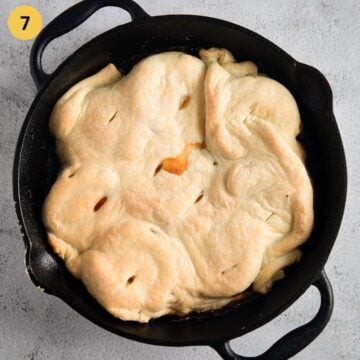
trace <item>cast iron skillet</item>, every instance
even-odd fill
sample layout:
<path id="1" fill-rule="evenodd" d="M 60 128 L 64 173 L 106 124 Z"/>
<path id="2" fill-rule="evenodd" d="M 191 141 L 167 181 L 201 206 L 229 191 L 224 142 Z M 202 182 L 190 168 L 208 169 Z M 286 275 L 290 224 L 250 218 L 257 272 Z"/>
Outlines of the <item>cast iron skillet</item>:
<path id="1" fill-rule="evenodd" d="M 344 208 L 346 191 L 346 168 L 343 147 L 332 109 L 332 93 L 326 80 L 320 72 L 309 66 L 297 62 L 277 46 L 257 34 L 237 25 L 216 19 L 198 16 L 178 15 L 151 17 L 131 0 L 85 0 L 67 10 L 46 26 L 34 43 L 31 54 L 31 72 L 39 91 L 27 115 L 19 137 L 14 164 L 14 197 L 26 247 L 26 268 L 34 284 L 44 289 L 46 293 L 56 295 L 89 320 L 108 330 L 125 337 L 147 343 L 172 346 L 207 345 L 212 347 L 225 359 L 249 359 L 234 353 L 229 346 L 229 340 L 254 330 L 274 318 L 286 309 L 312 285 L 318 288 L 321 298 L 320 309 L 312 321 L 288 333 L 263 354 L 251 359 L 287 359 L 308 345 L 325 327 L 332 312 L 333 300 L 331 287 L 323 269 L 338 232 Z M 102 309 L 79 282 L 68 273 L 62 261 L 54 255 L 47 244 L 45 231 L 41 221 L 41 209 L 44 199 L 56 177 L 58 165 L 54 150 L 54 141 L 48 130 L 49 115 L 57 99 L 71 86 L 111 62 L 115 63 L 123 72 L 128 72 L 137 61 L 151 54 L 173 49 L 181 50 L 196 55 L 200 47 L 226 47 L 239 59 L 250 59 L 255 61 L 263 72 L 283 83 L 294 95 L 299 105 L 304 126 L 301 140 L 308 154 L 307 165 L 313 181 L 315 192 L 315 226 L 310 238 L 303 248 L 303 258 L 297 265 L 287 270 L 287 278 L 276 283 L 267 296 L 251 296 L 246 300 L 222 310 L 181 319 L 165 317 L 152 321 L 146 325 L 115 319 Z M 50 41 L 76 27 L 97 10 L 105 6 L 117 6 L 131 13 L 132 22 L 115 28 L 97 37 L 83 46 L 58 67 L 51 76 L 43 71 L 41 60 L 44 49 Z"/>

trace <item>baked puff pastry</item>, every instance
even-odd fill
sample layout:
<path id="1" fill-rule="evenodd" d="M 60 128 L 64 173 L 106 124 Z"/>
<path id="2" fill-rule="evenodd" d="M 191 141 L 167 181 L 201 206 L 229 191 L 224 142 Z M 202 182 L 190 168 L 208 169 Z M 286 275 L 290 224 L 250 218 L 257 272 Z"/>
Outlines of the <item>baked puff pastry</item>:
<path id="1" fill-rule="evenodd" d="M 304 164 L 304 153 L 296 138 L 300 130 L 301 122 L 296 102 L 288 90 L 278 82 L 258 73 L 256 65 L 249 61 L 237 63 L 227 49 L 200 50 L 200 58 L 177 52 L 167 52 L 147 57 L 136 65 L 128 75 L 122 76 L 112 63 L 96 74 L 76 84 L 59 99 L 50 117 L 50 128 L 57 141 L 57 153 L 64 165 L 43 206 L 43 220 L 52 249 L 63 259 L 69 271 L 84 284 L 92 296 L 115 317 L 142 322 L 168 314 L 186 315 L 190 312 L 217 309 L 242 296 L 247 289 L 266 294 L 274 281 L 284 276 L 283 268 L 301 259 L 299 247 L 309 236 L 313 223 L 313 189 Z"/>

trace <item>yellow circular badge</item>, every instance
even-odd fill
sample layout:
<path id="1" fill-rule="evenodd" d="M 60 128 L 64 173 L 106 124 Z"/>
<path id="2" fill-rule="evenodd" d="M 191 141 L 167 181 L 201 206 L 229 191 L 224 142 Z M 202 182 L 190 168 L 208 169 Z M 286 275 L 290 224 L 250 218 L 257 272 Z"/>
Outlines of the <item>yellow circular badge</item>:
<path id="1" fill-rule="evenodd" d="M 9 15 L 8 20 L 8 27 L 11 34 L 16 38 L 22 40 L 28 40 L 36 37 L 41 30 L 42 26 L 42 17 L 40 12 L 35 8 L 31 6 L 23 5 L 24 6 L 19 6 L 13 9 Z"/>

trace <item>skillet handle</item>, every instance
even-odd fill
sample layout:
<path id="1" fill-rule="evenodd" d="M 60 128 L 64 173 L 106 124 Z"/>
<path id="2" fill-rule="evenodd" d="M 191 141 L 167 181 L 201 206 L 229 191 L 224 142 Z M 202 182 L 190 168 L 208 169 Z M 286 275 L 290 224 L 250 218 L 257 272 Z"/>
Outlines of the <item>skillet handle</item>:
<path id="1" fill-rule="evenodd" d="M 302 350 L 316 338 L 326 326 L 330 318 L 333 307 L 333 294 L 331 285 L 324 270 L 323 270 L 313 284 L 319 290 L 321 298 L 321 303 L 317 314 L 311 321 L 304 325 L 293 330 L 281 338 L 264 353 L 260 355 L 252 357 L 241 356 L 235 353 L 231 348 L 229 342 L 211 345 L 219 354 L 224 360 L 283 360 L 288 359 Z"/>
<path id="2" fill-rule="evenodd" d="M 54 19 L 44 28 L 36 39 L 32 47 L 30 57 L 30 67 L 32 77 L 38 89 L 43 85 L 50 75 L 45 73 L 42 66 L 42 54 L 49 42 L 58 37 L 70 31 L 81 24 L 95 12 L 99 9 L 108 6 L 114 6 L 119 7 L 125 10 L 130 14 L 132 21 L 136 21 L 142 19 L 150 17 L 141 7 L 131 0 L 83 0 L 66 10 Z"/>

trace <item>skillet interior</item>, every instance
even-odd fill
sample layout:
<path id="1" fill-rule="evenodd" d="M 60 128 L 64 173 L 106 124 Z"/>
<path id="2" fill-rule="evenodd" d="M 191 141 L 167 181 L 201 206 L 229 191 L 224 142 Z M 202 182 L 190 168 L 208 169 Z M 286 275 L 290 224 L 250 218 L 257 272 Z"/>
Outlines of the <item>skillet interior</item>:
<path id="1" fill-rule="evenodd" d="M 150 343 L 173 345 L 208 344 L 212 342 L 228 340 L 246 333 L 269 321 L 287 308 L 306 290 L 323 267 L 329 254 L 339 228 L 344 207 L 346 187 L 345 159 L 340 137 L 332 111 L 331 91 L 324 77 L 315 69 L 296 62 L 279 48 L 256 34 L 238 26 L 222 21 L 198 16 L 161 16 L 118 27 L 98 37 L 85 45 L 59 67 L 37 96 L 29 112 L 20 135 L 14 166 L 14 191 L 18 214 L 22 222 L 27 253 L 26 258 L 27 269 L 33 281 L 51 294 L 57 295 L 84 316 L 101 326 L 122 336 Z M 41 220 L 41 207 L 58 171 L 58 164 L 55 154 L 54 141 L 48 132 L 48 119 L 56 100 L 71 86 L 111 62 L 115 63 L 123 72 L 128 72 L 137 61 L 151 54 L 174 49 L 196 54 L 200 47 L 224 47 L 230 50 L 238 60 L 250 59 L 256 62 L 262 71 L 285 85 L 294 95 L 299 105 L 304 127 L 301 139 L 308 155 L 307 164 L 314 185 L 315 195 L 315 225 L 311 237 L 303 247 L 304 253 L 301 262 L 287 271 L 288 275 L 285 279 L 276 283 L 268 295 L 251 297 L 226 309 L 180 320 L 172 317 L 161 318 L 144 325 L 133 322 L 124 322 L 114 318 L 104 311 L 79 283 L 67 272 L 61 260 L 54 255 L 47 244 L 45 232 Z"/>

